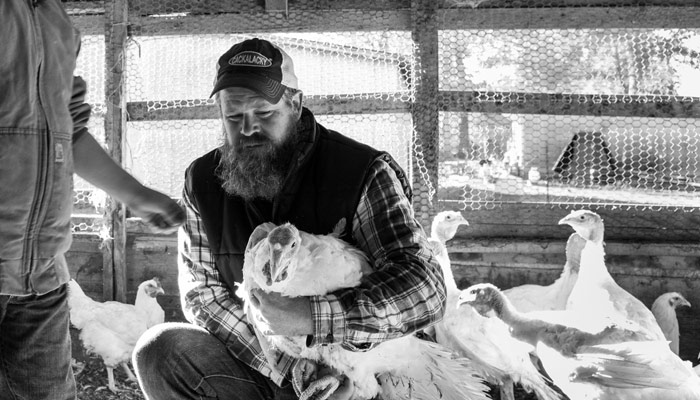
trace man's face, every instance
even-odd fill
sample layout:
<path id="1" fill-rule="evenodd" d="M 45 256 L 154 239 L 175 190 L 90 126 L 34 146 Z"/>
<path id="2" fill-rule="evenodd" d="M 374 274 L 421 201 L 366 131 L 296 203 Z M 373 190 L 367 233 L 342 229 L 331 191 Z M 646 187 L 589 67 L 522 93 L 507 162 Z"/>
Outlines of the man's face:
<path id="1" fill-rule="evenodd" d="M 251 90 L 244 88 L 235 87 L 224 89 L 219 92 L 219 101 L 226 140 L 221 163 L 218 172 L 224 183 L 224 188 L 228 193 L 238 195 L 247 200 L 255 198 L 273 199 L 280 190 L 295 149 L 300 140 L 297 130 L 297 123 L 299 118 L 300 96 L 291 103 L 283 98 L 276 104 L 272 104 Z"/>
<path id="2" fill-rule="evenodd" d="M 219 99 L 225 131 L 226 131 L 228 144 L 234 147 L 257 152 L 264 151 L 275 144 L 282 143 L 295 128 L 298 117 L 296 110 L 282 98 L 277 104 L 270 103 L 253 91 L 245 88 L 233 87 L 220 90 Z"/>

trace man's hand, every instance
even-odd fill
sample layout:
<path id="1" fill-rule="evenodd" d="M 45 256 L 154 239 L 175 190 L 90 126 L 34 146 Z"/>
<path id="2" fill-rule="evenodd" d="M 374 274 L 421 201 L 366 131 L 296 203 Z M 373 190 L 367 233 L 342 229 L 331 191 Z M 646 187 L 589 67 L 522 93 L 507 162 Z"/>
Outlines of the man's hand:
<path id="1" fill-rule="evenodd" d="M 338 378 L 342 380 L 340 385 L 333 394 L 331 394 L 328 400 L 347 400 L 351 399 L 354 393 L 354 385 L 352 380 L 343 375 Z"/>
<path id="2" fill-rule="evenodd" d="M 131 211 L 134 216 L 141 217 L 143 221 L 149 224 L 153 231 L 166 234 L 174 232 L 185 220 L 185 212 L 181 206 L 177 204 L 174 200 L 162 193 L 151 189 L 147 187 L 143 187 L 136 196 L 132 197 L 126 205 Z"/>
<path id="3" fill-rule="evenodd" d="M 268 326 L 262 330 L 264 335 L 273 335 L 296 336 L 309 335 L 313 334 L 313 326 L 310 303 L 308 297 L 297 297 L 293 298 L 283 296 L 277 293 L 266 293 L 260 289 L 253 289 L 251 292 L 251 302 L 260 312 L 263 324 Z"/>
<path id="4" fill-rule="evenodd" d="M 300 400 L 347 400 L 351 398 L 354 393 L 354 385 L 351 380 L 331 367 L 305 359 L 298 359 L 293 368 L 292 373 L 292 382 L 296 393 Z"/>

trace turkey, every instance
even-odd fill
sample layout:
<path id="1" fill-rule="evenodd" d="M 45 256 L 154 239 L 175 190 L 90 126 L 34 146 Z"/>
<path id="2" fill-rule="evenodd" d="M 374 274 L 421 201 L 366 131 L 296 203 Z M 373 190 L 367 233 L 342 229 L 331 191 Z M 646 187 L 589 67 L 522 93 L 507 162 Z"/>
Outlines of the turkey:
<path id="1" fill-rule="evenodd" d="M 578 277 L 580 265 L 581 253 L 586 241 L 575 232 L 570 235 L 566 245 L 566 261 L 559 277 L 552 284 L 545 286 L 533 284 L 526 284 L 508 289 L 503 291 L 517 310 L 524 312 L 546 310 L 561 310 L 565 309 L 570 294 Z"/>
<path id="2" fill-rule="evenodd" d="M 142 282 L 138 287 L 134 305 L 114 301 L 98 302 L 87 296 L 77 282 L 72 279 L 68 283 L 68 302 L 71 324 L 80 331 L 79 336 L 86 350 L 101 357 L 106 367 L 108 378 L 108 388 L 113 392 L 117 392 L 113 372 L 114 368 L 121 364 L 130 381 L 137 381 L 128 366 L 136 341 L 150 326 L 163 322 L 164 312 L 157 302 L 156 295 L 165 293 L 158 279 L 153 279 Z"/>
<path id="3" fill-rule="evenodd" d="M 679 326 L 676 313 L 676 308 L 683 306 L 691 307 L 691 305 L 680 293 L 674 292 L 669 292 L 661 295 L 656 299 L 652 305 L 651 311 L 663 332 L 665 337 L 670 343 L 671 350 L 677 355 L 679 354 Z"/>
<path id="4" fill-rule="evenodd" d="M 429 238 L 429 242 L 435 255 L 443 269 L 451 264 L 446 246 L 446 242 L 454 237 L 459 227 L 463 225 L 469 225 L 468 221 L 464 218 L 460 212 L 447 210 L 439 213 L 434 217 L 431 226 L 431 234 Z"/>
<path id="5" fill-rule="evenodd" d="M 434 326 L 436 342 L 473 361 L 473 368 L 490 383 L 501 386 L 501 400 L 514 399 L 513 382 L 517 382 L 530 391 L 534 391 L 541 400 L 553 400 L 561 398 L 547 383 L 545 379 L 537 370 L 531 361 L 529 354 L 531 347 L 511 338 L 506 325 L 500 320 L 481 316 L 469 307 L 456 307 L 460 292 L 455 281 L 447 251 L 446 242 L 454 237 L 459 226 L 469 224 L 458 211 L 444 211 L 437 214 L 432 221 L 430 242 L 441 266 L 447 290 L 447 307 L 443 319 Z"/>
<path id="6" fill-rule="evenodd" d="M 665 341 L 664 335 L 650 310 L 639 300 L 618 285 L 609 273 L 605 261 L 605 254 L 603 242 L 604 236 L 604 226 L 602 218 L 597 214 L 588 210 L 578 210 L 561 219 L 558 223 L 570 225 L 586 242 L 581 253 L 581 263 L 578 278 L 572 290 L 565 309 L 577 311 L 581 318 L 595 318 L 602 315 L 618 320 L 628 320 L 636 322 L 643 331 L 649 334 L 656 340 Z"/>
<path id="7" fill-rule="evenodd" d="M 487 389 L 469 366 L 468 361 L 458 357 L 440 345 L 419 339 L 412 335 L 386 341 L 365 352 L 354 352 L 343 349 L 340 344 L 306 347 L 306 337 L 263 336 L 259 333 L 264 329 L 256 327 L 263 347 L 275 347 L 293 356 L 329 366 L 352 380 L 355 386 L 355 397 L 369 399 L 379 394 L 385 399 L 411 397 L 419 399 L 441 398 L 450 399 L 488 399 L 484 393 Z M 331 235 L 315 235 L 300 231 L 293 225 L 288 223 L 277 226 L 268 222 L 257 227 L 251 235 L 246 249 L 243 270 L 243 281 L 236 293 L 244 299 L 249 321 L 254 325 L 258 322 L 253 304 L 248 298 L 251 290 L 257 288 L 267 291 L 274 291 L 286 296 L 303 296 L 322 295 L 340 288 L 357 286 L 363 276 L 372 270 L 365 254 L 341 239 L 338 233 L 345 229 L 342 219 Z M 313 394 L 308 389 L 301 393 L 300 399 L 306 399 Z M 323 382 L 333 388 L 338 387 L 338 382 Z"/>
<path id="8" fill-rule="evenodd" d="M 636 324 L 626 321 L 617 321 L 604 317 L 593 320 L 581 320 L 575 312 L 569 310 L 522 313 L 516 310 L 504 294 L 491 284 L 479 284 L 462 291 L 458 304 L 468 304 L 482 315 L 495 315 L 509 325 L 512 336 L 533 346 L 545 369 L 557 386 L 572 400 L 696 400 L 700 398 L 700 378 L 694 373 L 691 363 L 683 361 L 672 352 L 665 341 L 654 340 L 647 332 L 639 330 Z"/>

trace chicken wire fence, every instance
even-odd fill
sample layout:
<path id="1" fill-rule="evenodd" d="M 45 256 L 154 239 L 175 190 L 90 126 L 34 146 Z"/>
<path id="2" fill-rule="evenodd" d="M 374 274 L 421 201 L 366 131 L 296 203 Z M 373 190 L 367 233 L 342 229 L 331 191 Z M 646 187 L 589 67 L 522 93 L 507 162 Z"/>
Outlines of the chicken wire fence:
<path id="1" fill-rule="evenodd" d="M 221 143 L 222 135 L 217 109 L 210 96 L 217 58 L 235 42 L 255 36 L 272 40 L 291 55 L 307 105 L 323 125 L 391 153 L 412 177 L 415 209 L 423 221 L 445 208 L 464 210 L 492 226 L 484 235 L 518 236 L 522 226 L 552 223 L 542 215 L 562 216 L 571 209 L 589 207 L 623 222 L 622 212 L 644 217 L 643 230 L 652 239 L 697 240 L 700 217 L 700 143 L 700 6 L 690 1 L 431 1 L 427 0 L 265 1 L 190 1 L 110 0 L 102 2 L 84 1 L 65 3 L 84 38 L 77 71 L 87 79 L 93 111 L 91 130 L 100 140 L 105 138 L 105 115 L 117 90 L 125 106 L 122 163 L 144 183 L 179 198 L 186 166 L 193 160 Z M 87 184 L 77 179 L 75 233 L 93 233 L 101 229 L 99 218 L 104 199 Z M 109 33 L 126 24 L 128 34 L 115 57 Z M 641 225 L 626 221 L 619 237 L 633 237 Z M 124 66 L 117 78 L 112 74 L 116 62 Z"/>

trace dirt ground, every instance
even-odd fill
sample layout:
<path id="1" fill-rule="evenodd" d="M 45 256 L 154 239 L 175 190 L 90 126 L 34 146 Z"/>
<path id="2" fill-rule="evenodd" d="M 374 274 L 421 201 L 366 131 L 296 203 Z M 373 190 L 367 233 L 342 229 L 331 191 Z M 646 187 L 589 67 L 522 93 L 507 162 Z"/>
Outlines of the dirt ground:
<path id="1" fill-rule="evenodd" d="M 125 372 L 120 368 L 114 370 L 115 382 L 118 392 L 113 394 L 107 387 L 108 382 L 106 369 L 101 359 L 96 356 L 87 356 L 83 362 L 84 367 L 81 372 L 75 376 L 78 394 L 77 400 L 143 400 L 145 399 L 136 382 L 131 382 L 127 381 Z"/>

